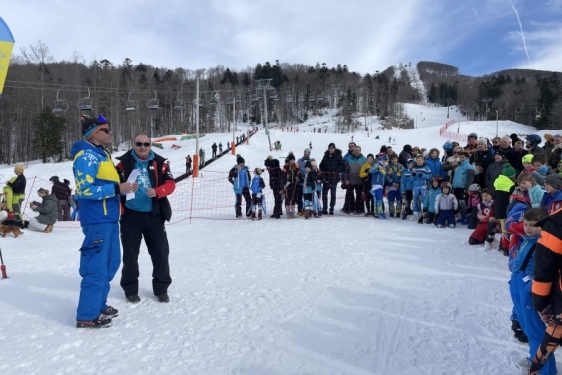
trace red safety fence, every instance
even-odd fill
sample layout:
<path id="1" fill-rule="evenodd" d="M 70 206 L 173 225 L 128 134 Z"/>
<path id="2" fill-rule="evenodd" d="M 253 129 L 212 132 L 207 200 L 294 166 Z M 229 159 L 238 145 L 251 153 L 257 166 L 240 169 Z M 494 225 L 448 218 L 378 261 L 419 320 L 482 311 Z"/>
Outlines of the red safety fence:
<path id="1" fill-rule="evenodd" d="M 452 141 L 456 141 L 460 143 L 466 143 L 468 138 L 468 136 L 464 134 L 460 134 L 457 132 L 452 132 L 448 131 L 449 128 L 455 124 L 456 124 L 456 120 L 451 120 L 444 125 L 444 126 L 439 129 L 439 134 L 440 136 Z"/>

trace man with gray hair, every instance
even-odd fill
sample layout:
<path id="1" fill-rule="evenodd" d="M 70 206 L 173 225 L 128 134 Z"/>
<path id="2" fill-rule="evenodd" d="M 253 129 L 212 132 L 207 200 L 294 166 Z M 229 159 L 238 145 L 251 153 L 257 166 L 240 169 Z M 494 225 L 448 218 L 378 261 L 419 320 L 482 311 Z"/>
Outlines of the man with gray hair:
<path id="1" fill-rule="evenodd" d="M 124 212 L 120 221 L 121 241 L 123 249 L 123 262 L 122 275 L 120 283 L 125 293 L 127 302 L 134 303 L 140 302 L 139 291 L 139 271 L 138 258 L 143 237 L 153 265 L 152 278 L 152 286 L 153 292 L 159 302 L 166 303 L 170 301 L 167 290 L 172 281 L 170 274 L 169 261 L 169 245 L 164 224 L 171 219 L 172 212 L 167 197 L 175 191 L 175 182 L 166 159 L 152 151 L 150 138 L 144 134 L 139 134 L 133 142 L 133 149 L 117 158 L 121 162 L 116 166 L 123 181 L 128 181 L 134 169 L 139 172 L 134 181 L 138 186 L 138 190 L 129 199 L 122 198 Z"/>

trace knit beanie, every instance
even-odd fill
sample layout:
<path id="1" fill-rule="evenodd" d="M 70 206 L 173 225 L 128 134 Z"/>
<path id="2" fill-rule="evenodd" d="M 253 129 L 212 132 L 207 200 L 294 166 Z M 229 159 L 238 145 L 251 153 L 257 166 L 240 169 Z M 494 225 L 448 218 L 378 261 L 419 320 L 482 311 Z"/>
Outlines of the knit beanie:
<path id="1" fill-rule="evenodd" d="M 545 133 L 543 136 L 546 141 L 551 141 L 549 140 L 553 139 L 553 135 L 549 134 L 550 133 Z"/>
<path id="2" fill-rule="evenodd" d="M 261 175 L 262 173 L 262 172 L 261 168 L 257 167 L 258 168 L 254 168 L 256 169 L 254 170 L 257 175 Z"/>
<path id="3" fill-rule="evenodd" d="M 554 189 L 559 190 L 562 188 L 562 176 L 558 174 L 551 174 L 546 177 L 544 181 L 545 184 L 548 184 L 554 188 Z"/>
<path id="4" fill-rule="evenodd" d="M 533 158 L 533 154 L 528 154 L 522 157 L 522 163 L 531 163 Z"/>
<path id="5" fill-rule="evenodd" d="M 286 160 L 287 162 L 291 160 L 295 160 L 295 157 L 293 153 L 291 152 L 290 152 L 287 157 Z"/>
<path id="6" fill-rule="evenodd" d="M 446 151 L 451 151 L 453 148 L 452 143 L 448 141 L 444 143 L 443 148 Z"/>
<path id="7" fill-rule="evenodd" d="M 509 178 L 514 178 L 516 175 L 516 171 L 508 162 L 504 167 L 501 174 Z"/>
<path id="8" fill-rule="evenodd" d="M 108 127 L 108 121 L 103 115 L 99 115 L 97 118 L 89 117 L 82 121 L 82 133 L 85 140 L 90 139 L 98 130 L 102 128 L 102 126 Z"/>
<path id="9" fill-rule="evenodd" d="M 25 167 L 21 164 L 16 164 L 15 168 L 14 168 L 16 172 L 23 173 L 25 169 Z"/>
<path id="10" fill-rule="evenodd" d="M 236 160 L 237 164 L 245 163 L 245 159 L 243 157 L 239 156 L 238 156 Z"/>
<path id="11" fill-rule="evenodd" d="M 404 144 L 403 150 L 404 150 L 409 153 L 413 152 L 412 151 L 412 146 L 408 144 L 406 144 L 405 146 Z"/>

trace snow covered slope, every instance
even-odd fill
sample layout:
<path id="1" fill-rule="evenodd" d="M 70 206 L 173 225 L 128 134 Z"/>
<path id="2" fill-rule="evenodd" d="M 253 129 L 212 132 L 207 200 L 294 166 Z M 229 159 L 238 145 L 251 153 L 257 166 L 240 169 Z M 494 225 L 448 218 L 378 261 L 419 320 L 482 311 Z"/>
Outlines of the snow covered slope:
<path id="1" fill-rule="evenodd" d="M 95 331 L 74 329 L 80 278 L 78 274 L 79 249 L 83 236 L 79 229 L 56 228 L 50 235 L 26 230 L 24 236 L 0 238 L 0 244 L 10 279 L 0 281 L 2 312 L 0 328 L 0 373 L 5 374 L 220 374 L 471 374 L 484 373 L 497 375 L 519 373 L 514 364 L 525 356 L 527 347 L 513 340 L 510 329 L 511 302 L 509 298 L 507 260 L 500 253 L 465 244 L 470 232 L 466 227 L 445 230 L 402 220 L 381 221 L 361 216 L 337 215 L 309 220 L 198 220 L 166 226 L 171 247 L 170 262 L 173 281 L 169 291 L 172 302 L 160 305 L 151 293 L 151 261 L 143 245 L 140 258 L 140 305 L 126 304 L 118 276 L 113 281 L 108 303 L 121 311 L 111 328 Z M 352 136 L 365 153 L 378 153 L 380 146 L 395 137 L 398 152 L 405 143 L 428 148 L 441 146 L 445 139 L 438 137 L 438 125 L 411 130 L 360 131 L 354 134 L 312 133 L 311 128 L 320 125 L 333 129 L 328 118 L 301 125 L 298 134 L 272 130 L 271 141 L 281 140 L 284 151 L 273 155 L 283 158 L 291 149 L 298 158 L 312 141 L 312 157 L 319 159 L 331 141 L 344 150 Z M 267 137 L 262 130 L 247 144 L 237 149 L 251 167 L 261 166 L 269 153 Z M 55 164 L 30 163 L 26 176 L 72 178 L 70 162 Z M 194 140 L 180 141 L 181 149 L 173 150 L 167 142 L 164 150 L 154 150 L 169 159 L 176 174 L 183 170 L 185 154 L 195 152 Z M 495 124 L 462 123 L 461 133 L 473 129 L 485 136 L 495 135 Z M 234 156 L 225 156 L 203 170 L 227 172 L 235 162 Z M 200 140 L 210 158 L 210 144 L 231 140 L 231 134 L 210 134 Z M 1 166 L 0 175 L 4 181 L 12 175 L 13 166 Z M 523 127 L 500 123 L 502 135 Z"/>

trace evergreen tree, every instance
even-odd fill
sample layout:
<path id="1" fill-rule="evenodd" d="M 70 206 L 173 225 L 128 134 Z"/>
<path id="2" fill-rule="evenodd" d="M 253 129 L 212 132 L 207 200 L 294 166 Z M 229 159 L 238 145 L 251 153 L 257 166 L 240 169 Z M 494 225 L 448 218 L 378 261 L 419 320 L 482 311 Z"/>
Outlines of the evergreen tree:
<path id="1" fill-rule="evenodd" d="M 38 116 L 34 122 L 35 129 L 33 142 L 35 153 L 39 154 L 43 162 L 46 163 L 48 158 L 63 154 L 64 146 L 63 136 L 66 129 L 66 118 L 55 116 L 47 106 Z"/>

